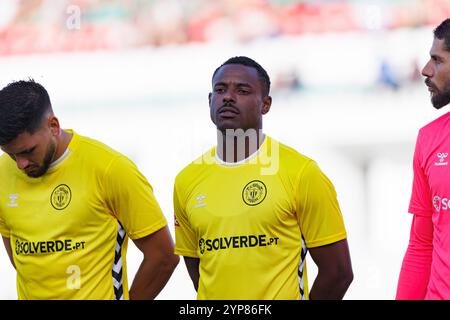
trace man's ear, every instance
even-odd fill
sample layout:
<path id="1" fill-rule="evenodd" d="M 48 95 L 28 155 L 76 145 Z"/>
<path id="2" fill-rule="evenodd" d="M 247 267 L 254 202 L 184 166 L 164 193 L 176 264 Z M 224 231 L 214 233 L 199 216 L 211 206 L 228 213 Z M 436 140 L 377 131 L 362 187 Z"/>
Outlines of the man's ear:
<path id="1" fill-rule="evenodd" d="M 52 114 L 48 117 L 47 123 L 52 135 L 54 136 L 58 136 L 60 134 L 60 130 L 61 130 L 58 118 Z"/>
<path id="2" fill-rule="evenodd" d="M 263 102 L 262 113 L 263 115 L 268 113 L 270 109 L 272 103 L 272 99 L 271 96 L 266 96 L 263 98 Z"/>
<path id="3" fill-rule="evenodd" d="M 209 93 L 208 95 L 208 99 L 209 107 L 211 107 L 211 101 L 212 93 Z"/>

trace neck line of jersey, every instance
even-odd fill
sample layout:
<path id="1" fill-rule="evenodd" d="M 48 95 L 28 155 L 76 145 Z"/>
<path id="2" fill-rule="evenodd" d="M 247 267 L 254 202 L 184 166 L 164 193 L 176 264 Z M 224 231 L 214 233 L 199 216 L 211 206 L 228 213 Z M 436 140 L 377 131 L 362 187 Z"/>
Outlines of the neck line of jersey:
<path id="1" fill-rule="evenodd" d="M 219 158 L 217 150 L 217 146 L 216 145 L 215 159 L 217 164 L 221 166 L 229 167 L 233 167 L 242 165 L 247 163 L 260 155 L 260 151 L 261 151 L 263 146 L 265 145 L 268 138 L 270 138 L 265 135 L 263 137 L 263 141 L 257 150 L 253 153 L 244 159 L 236 162 L 228 162 L 223 160 Z"/>
<path id="2" fill-rule="evenodd" d="M 47 172 L 48 173 L 54 172 L 57 169 L 64 163 L 65 163 L 68 158 L 70 157 L 73 152 L 74 149 L 78 142 L 78 136 L 73 130 L 69 129 L 67 130 L 63 130 L 73 135 L 72 136 L 71 139 L 67 147 L 62 156 L 61 156 L 56 160 L 51 163 Z"/>
<path id="3" fill-rule="evenodd" d="M 49 169 L 53 169 L 57 167 L 64 161 L 69 157 L 72 152 L 68 147 L 67 147 L 63 154 L 56 160 L 50 164 Z"/>

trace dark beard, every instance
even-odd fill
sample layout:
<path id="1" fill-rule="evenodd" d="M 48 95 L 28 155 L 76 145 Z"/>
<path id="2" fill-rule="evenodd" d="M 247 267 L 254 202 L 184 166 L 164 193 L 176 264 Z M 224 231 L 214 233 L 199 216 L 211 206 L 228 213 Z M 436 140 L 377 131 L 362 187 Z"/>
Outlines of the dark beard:
<path id="1" fill-rule="evenodd" d="M 432 104 L 434 108 L 439 109 L 445 106 L 450 103 L 450 82 L 444 86 L 443 91 L 439 91 L 434 94 L 431 99 Z"/>
<path id="2" fill-rule="evenodd" d="M 52 141 L 51 141 L 48 146 L 43 162 L 42 166 L 38 167 L 37 171 L 28 173 L 27 174 L 29 177 L 36 178 L 40 177 L 45 174 L 48 170 L 53 159 L 56 149 L 56 145 L 57 144 Z"/>

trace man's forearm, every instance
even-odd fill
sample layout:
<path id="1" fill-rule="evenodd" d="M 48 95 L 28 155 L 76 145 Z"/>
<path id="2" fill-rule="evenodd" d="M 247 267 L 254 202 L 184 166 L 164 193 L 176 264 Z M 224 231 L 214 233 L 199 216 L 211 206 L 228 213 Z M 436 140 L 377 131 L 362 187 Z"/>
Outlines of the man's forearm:
<path id="1" fill-rule="evenodd" d="M 320 273 L 320 271 L 315 280 L 313 285 L 309 296 L 311 300 L 339 300 L 343 298 L 345 294 L 353 279 L 353 273 L 332 274 Z"/>
<path id="2" fill-rule="evenodd" d="M 399 278 L 396 297 L 397 300 L 421 300 L 425 298 L 430 275 L 432 255 L 432 248 L 426 250 L 422 249 L 418 250 L 410 245 L 405 255 L 402 266 Z"/>
<path id="3" fill-rule="evenodd" d="M 415 215 L 411 227 L 409 244 L 403 261 L 398 283 L 396 298 L 398 300 L 411 300 L 424 299 L 426 294 L 428 284 L 430 275 L 433 249 L 433 224 L 430 217 L 419 216 Z"/>
<path id="4" fill-rule="evenodd" d="M 161 262 L 156 259 L 144 259 L 137 272 L 130 290 L 130 299 L 134 300 L 153 299 L 157 296 L 164 287 L 172 274 L 178 262 L 178 257 Z"/>

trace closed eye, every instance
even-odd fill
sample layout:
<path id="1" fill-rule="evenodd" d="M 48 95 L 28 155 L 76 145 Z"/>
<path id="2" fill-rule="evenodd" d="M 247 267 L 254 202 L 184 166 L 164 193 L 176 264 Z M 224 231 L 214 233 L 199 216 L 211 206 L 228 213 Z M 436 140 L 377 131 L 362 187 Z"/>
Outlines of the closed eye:
<path id="1" fill-rule="evenodd" d="M 33 153 L 36 148 L 36 147 L 36 146 L 29 149 L 23 151 L 17 154 L 20 155 L 29 155 Z"/>

